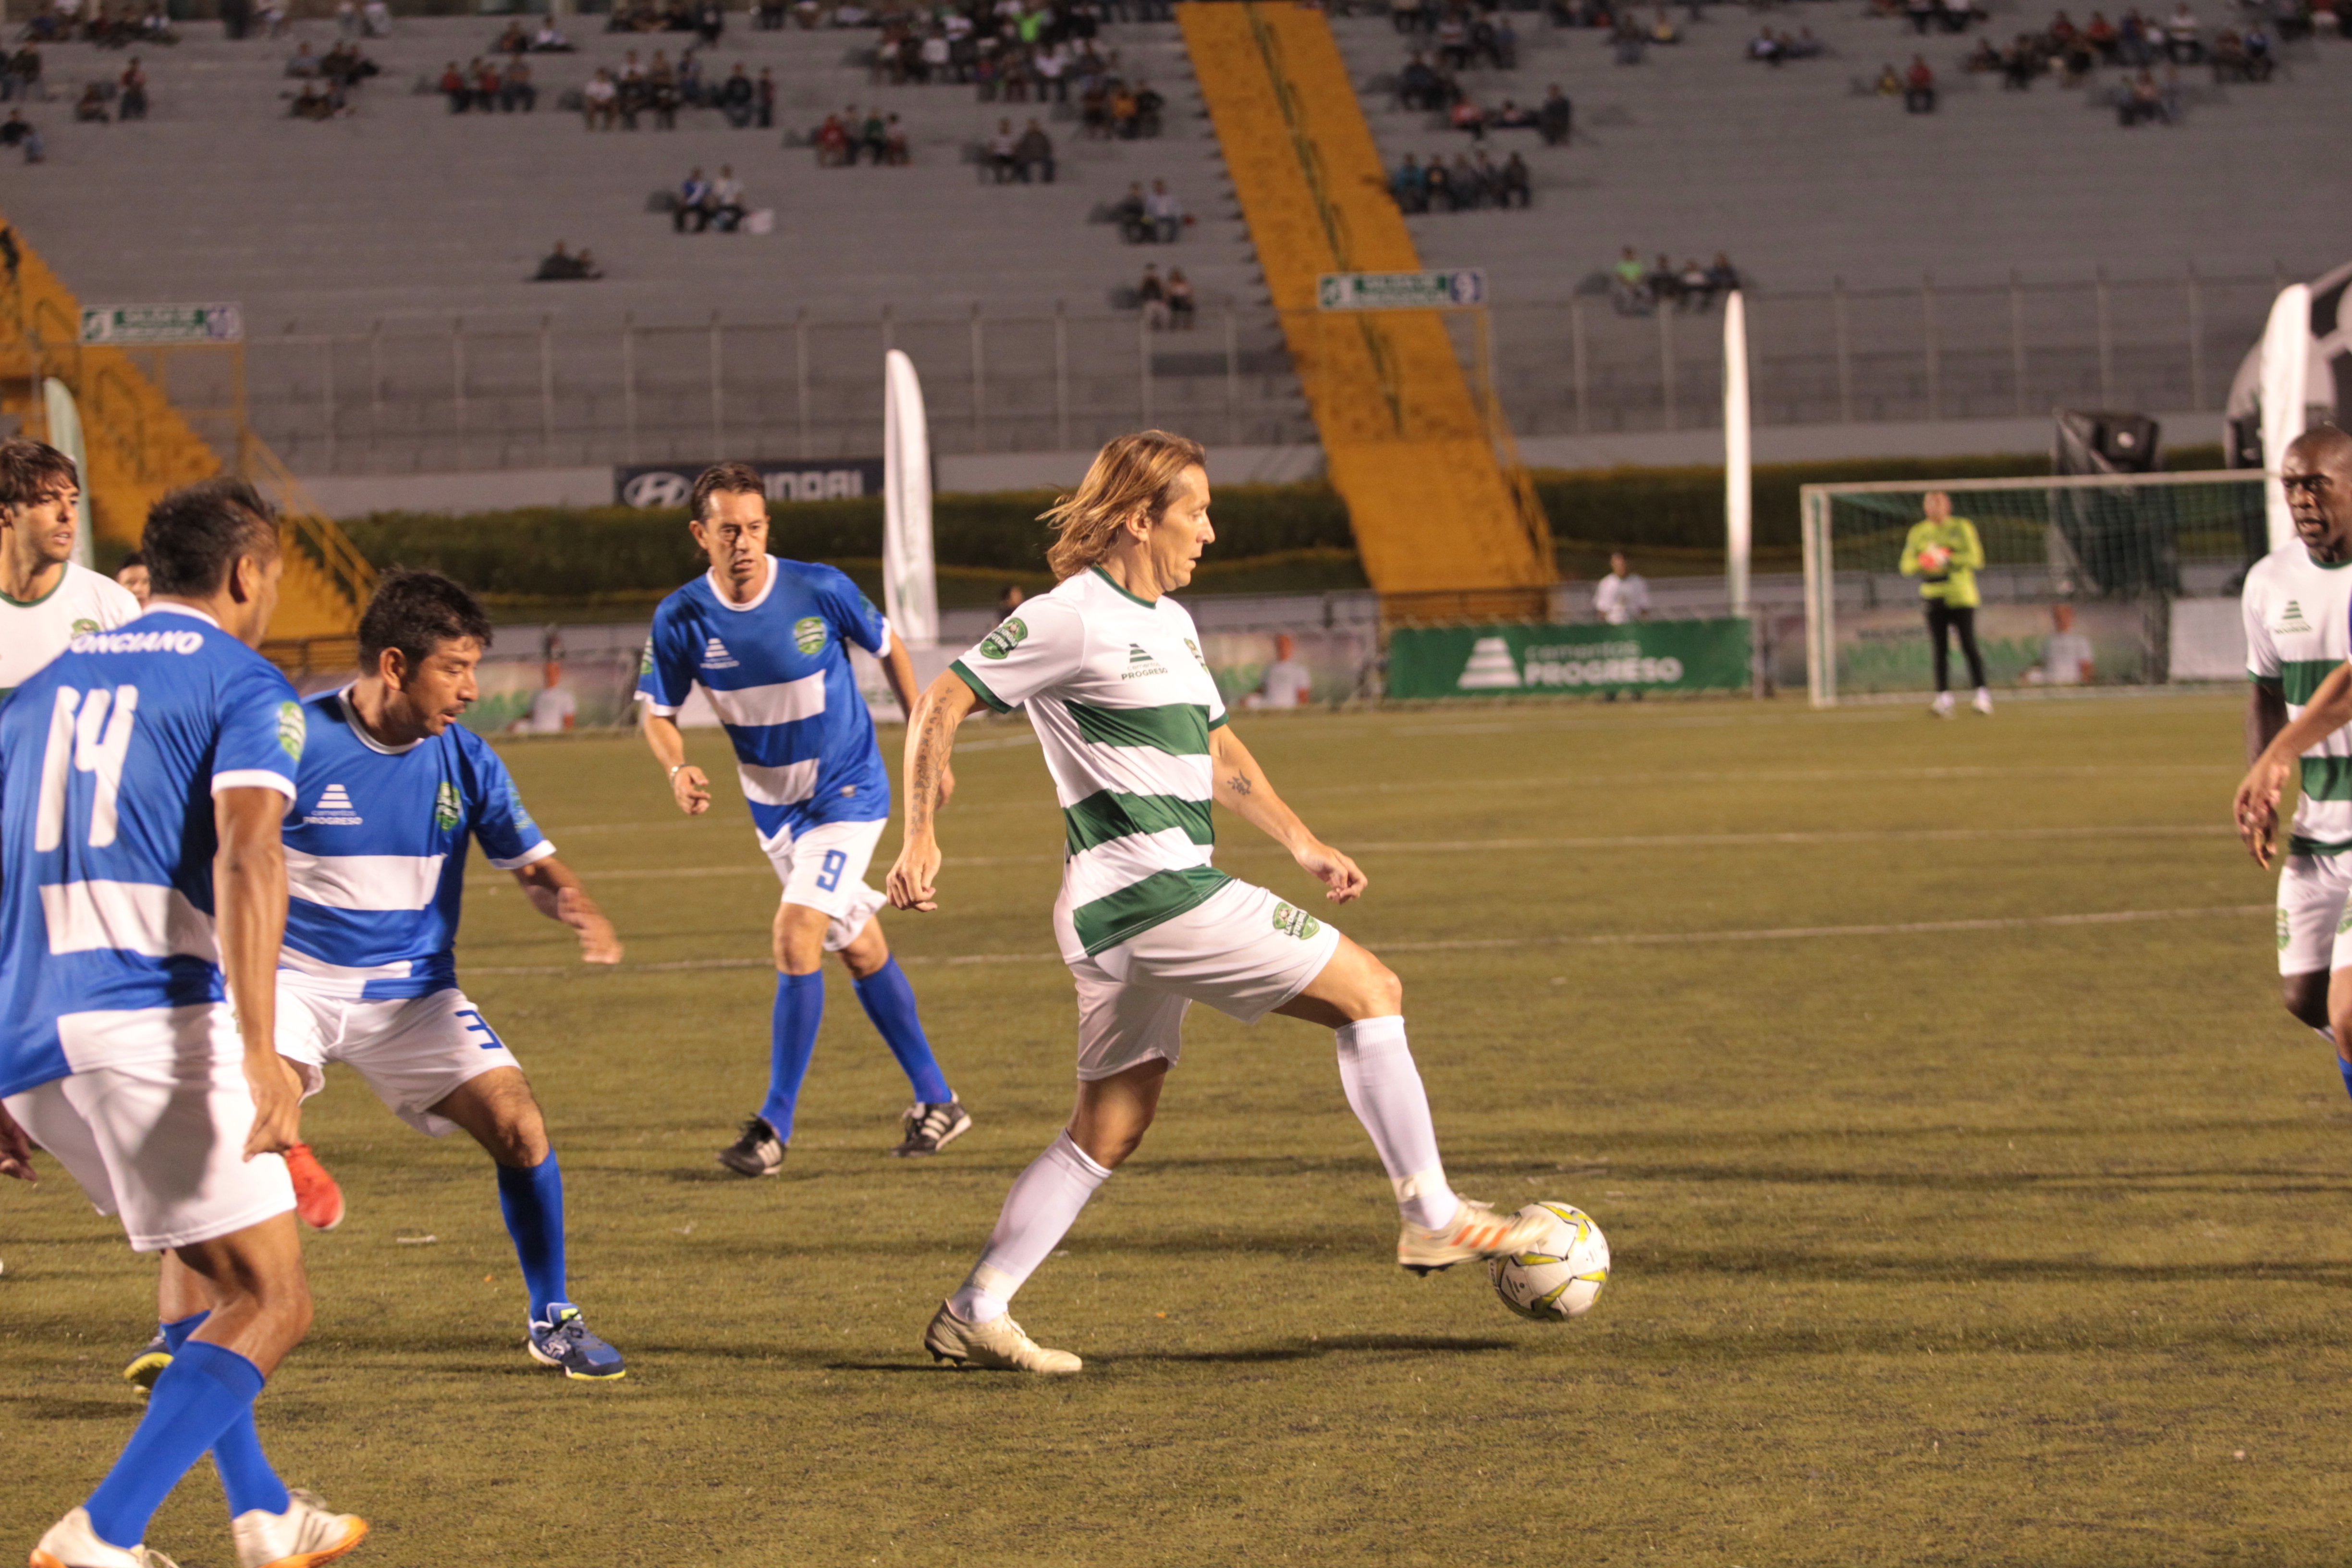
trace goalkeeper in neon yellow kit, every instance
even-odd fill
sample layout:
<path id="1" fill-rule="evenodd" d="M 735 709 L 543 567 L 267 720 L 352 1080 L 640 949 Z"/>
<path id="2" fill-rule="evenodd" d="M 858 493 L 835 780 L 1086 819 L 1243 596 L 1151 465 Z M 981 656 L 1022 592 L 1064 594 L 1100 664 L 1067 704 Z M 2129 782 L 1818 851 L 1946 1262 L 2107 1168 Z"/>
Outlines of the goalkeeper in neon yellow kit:
<path id="1" fill-rule="evenodd" d="M 1899 568 L 1906 576 L 1920 576 L 1933 658 L 1937 694 L 1931 710 L 1938 718 L 1951 718 L 1955 705 L 1949 688 L 1949 636 L 1956 631 L 1974 687 L 1973 707 L 1977 712 L 1990 715 L 1992 705 L 1973 624 L 1979 600 L 1974 572 L 1986 563 L 1980 538 L 1969 520 L 1951 516 L 1948 494 L 1933 490 L 1923 497 L 1924 520 L 1912 527 L 1905 542 Z"/>

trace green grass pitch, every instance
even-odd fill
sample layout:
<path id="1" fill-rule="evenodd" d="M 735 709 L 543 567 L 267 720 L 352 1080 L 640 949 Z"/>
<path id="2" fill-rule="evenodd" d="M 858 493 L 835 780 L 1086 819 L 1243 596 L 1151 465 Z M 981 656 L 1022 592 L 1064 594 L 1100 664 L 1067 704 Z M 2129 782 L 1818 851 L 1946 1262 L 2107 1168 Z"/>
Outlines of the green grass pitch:
<path id="1" fill-rule="evenodd" d="M 523 1355 L 520 1285 L 484 1155 L 410 1132 L 340 1068 L 304 1127 L 351 1196 L 349 1220 L 307 1243 L 319 1319 L 263 1401 L 263 1433 L 286 1477 L 374 1521 L 356 1564 L 399 1565 L 1102 1564 L 2203 1564 L 2343 1563 L 2352 1271 L 2345 1174 L 2352 1111 L 2325 1048 L 2276 1006 L 2267 880 L 2225 829 L 2241 744 L 2232 699 L 2009 702 L 1995 719 L 1934 723 L 1914 704 L 1811 713 L 1794 702 L 1507 708 L 1259 719 L 1240 728 L 1309 823 L 1367 866 L 1371 892 L 1336 921 L 1396 967 L 1455 1184 L 1504 1205 L 1561 1197 L 1590 1210 L 1613 1241 L 1617 1276 L 1591 1317 L 1566 1327 L 1519 1322 L 1471 1268 L 1419 1280 L 1396 1268 L 1387 1184 L 1341 1097 L 1328 1034 L 1279 1018 L 1248 1030 L 1198 1009 L 1158 1128 L 1018 1300 L 1022 1321 L 1089 1365 L 1057 1382 L 933 1368 L 918 1335 L 983 1239 L 1009 1179 L 1051 1138 L 1070 1100 L 1074 1007 L 1046 927 L 1060 830 L 1038 753 L 1017 724 L 967 729 L 940 914 L 886 918 L 976 1130 L 932 1163 L 887 1161 L 906 1088 L 837 971 L 787 1175 L 752 1184 L 711 1162 L 762 1087 L 771 994 L 763 934 L 776 895 L 712 736 L 695 741 L 722 795 L 709 818 L 681 820 L 634 738 L 576 738 L 508 748 L 526 796 L 630 943 L 622 972 L 583 972 L 569 939 L 478 861 L 461 964 L 469 992 L 532 1071 L 568 1175 L 573 1294 L 633 1368 L 621 1385 L 570 1384 Z M 95 1483 L 138 1412 L 117 1370 L 149 1332 L 153 1273 L 51 1168 L 40 1189 L 0 1192 L 0 1405 L 10 1437 L 0 1521 L 15 1552 Z M 204 1467 L 164 1505 L 149 1540 L 190 1568 L 233 1563 L 216 1483 Z M 1223 815 L 1221 865 L 1298 899 L 1307 879 Z"/>

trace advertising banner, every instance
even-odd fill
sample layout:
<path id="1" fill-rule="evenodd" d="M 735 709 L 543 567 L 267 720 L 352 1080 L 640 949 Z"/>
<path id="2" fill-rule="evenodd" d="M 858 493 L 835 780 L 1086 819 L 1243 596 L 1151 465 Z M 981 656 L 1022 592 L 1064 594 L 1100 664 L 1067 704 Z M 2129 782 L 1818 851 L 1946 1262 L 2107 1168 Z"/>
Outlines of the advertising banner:
<path id="1" fill-rule="evenodd" d="M 1750 689 L 1750 629 L 1745 617 L 1701 620 L 1639 622 L 1621 626 L 1521 624 L 1398 629 L 1391 634 L 1386 691 L 1390 698 L 1416 699 L 1653 690 L 1741 690 Z"/>
<path id="2" fill-rule="evenodd" d="M 244 339 L 241 306 L 233 303 L 89 306 L 81 310 L 80 340 L 85 344 L 140 346 L 236 342 Z"/>
<path id="3" fill-rule="evenodd" d="M 1482 269 L 1465 268 L 1409 272 L 1325 273 L 1318 279 L 1318 306 L 1325 310 L 1451 308 L 1480 305 L 1486 299 L 1486 278 Z"/>
<path id="4" fill-rule="evenodd" d="M 750 466 L 761 473 L 771 502 L 850 499 L 884 493 L 885 462 L 880 458 L 767 459 L 751 461 Z M 632 465 L 614 468 L 614 503 L 641 508 L 683 507 L 689 501 L 695 479 L 710 462 L 685 464 Z"/>

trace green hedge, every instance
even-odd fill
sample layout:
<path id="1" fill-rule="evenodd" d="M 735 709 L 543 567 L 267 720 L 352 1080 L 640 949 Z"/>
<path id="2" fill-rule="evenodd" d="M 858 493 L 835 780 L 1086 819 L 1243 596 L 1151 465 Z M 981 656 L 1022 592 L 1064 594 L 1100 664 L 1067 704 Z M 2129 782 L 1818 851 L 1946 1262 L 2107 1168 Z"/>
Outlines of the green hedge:
<path id="1" fill-rule="evenodd" d="M 344 531 L 373 564 L 436 567 L 484 594 L 568 598 L 667 590 L 705 569 L 680 509 L 541 508 L 473 514 L 380 512 L 343 522 Z M 1216 554 L 1227 560 L 1354 546 L 1345 507 L 1328 485 L 1227 486 L 1215 493 Z M 1042 574 L 1049 531 L 1036 518 L 1055 499 L 1053 491 L 941 496 L 934 501 L 935 556 L 941 566 Z M 867 499 L 779 504 L 772 510 L 771 548 L 786 558 L 823 561 L 870 560 L 879 555 L 883 529 L 882 501 Z"/>

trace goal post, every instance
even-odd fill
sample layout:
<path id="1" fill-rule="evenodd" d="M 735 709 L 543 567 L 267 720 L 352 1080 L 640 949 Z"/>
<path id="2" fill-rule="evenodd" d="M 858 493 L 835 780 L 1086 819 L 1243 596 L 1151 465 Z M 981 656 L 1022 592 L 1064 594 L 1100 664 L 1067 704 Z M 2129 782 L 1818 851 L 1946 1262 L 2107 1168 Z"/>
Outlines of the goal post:
<path id="1" fill-rule="evenodd" d="M 1919 580 L 1899 570 L 1905 542 L 1930 491 L 1948 495 L 1953 517 L 1971 521 L 1984 547 L 1977 633 L 1992 685 L 2073 684 L 2079 678 L 2043 658 L 2054 635 L 2088 640 L 2093 677 L 2101 684 L 2157 684 L 2172 679 L 2175 626 L 2197 644 L 2184 651 L 2183 669 L 2204 673 L 2215 657 L 2207 644 L 2229 634 L 2218 605 L 2234 597 L 2245 571 L 2267 548 L 2263 473 L 2251 469 L 2184 473 L 1810 485 L 1801 490 L 1806 678 L 1811 705 L 1832 707 L 1843 697 L 1927 691 L 1932 684 Z"/>

